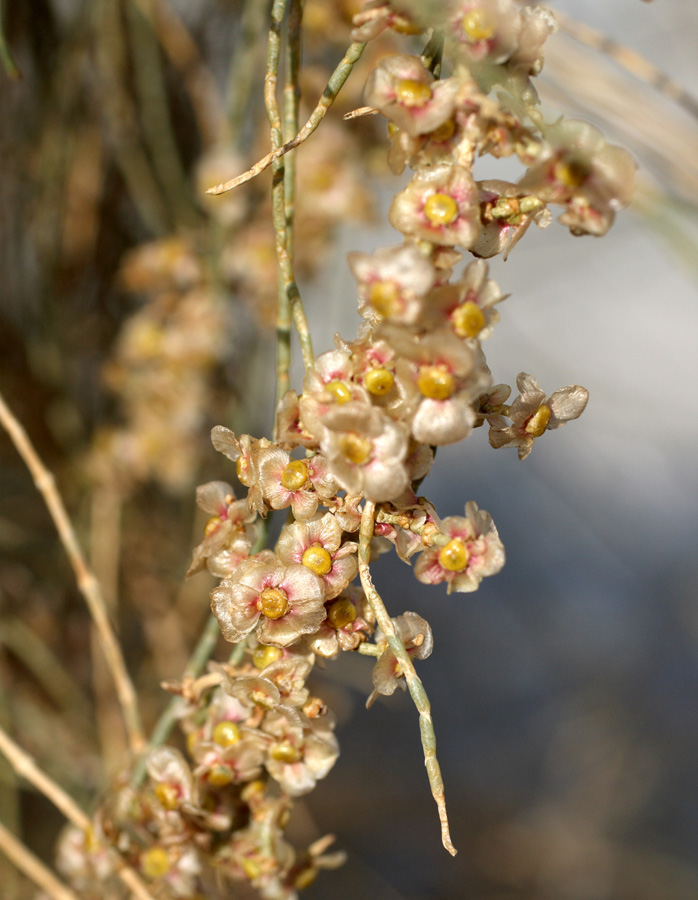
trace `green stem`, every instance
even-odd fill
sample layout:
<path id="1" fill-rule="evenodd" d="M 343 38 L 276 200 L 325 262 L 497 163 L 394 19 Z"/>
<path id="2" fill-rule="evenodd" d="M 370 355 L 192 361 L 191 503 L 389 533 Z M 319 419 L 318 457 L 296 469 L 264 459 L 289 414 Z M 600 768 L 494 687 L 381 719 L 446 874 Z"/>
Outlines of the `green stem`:
<path id="1" fill-rule="evenodd" d="M 6 40 L 4 26 L 4 1 L 0 0 L 0 60 L 5 70 L 7 76 L 13 80 L 19 80 L 21 75 L 13 60 Z"/>
<path id="2" fill-rule="evenodd" d="M 370 571 L 370 545 L 374 534 L 375 504 L 366 500 L 363 510 L 359 535 L 359 571 L 362 587 L 375 616 L 377 623 L 399 663 L 404 674 L 408 689 L 420 716 L 420 732 L 424 755 L 424 759 L 432 794 L 437 805 L 441 826 L 442 843 L 451 855 L 457 855 L 451 839 L 445 802 L 444 787 L 439 764 L 436 755 L 436 741 L 429 700 L 423 685 L 416 673 L 413 663 L 392 621 L 380 596 L 374 587 Z"/>

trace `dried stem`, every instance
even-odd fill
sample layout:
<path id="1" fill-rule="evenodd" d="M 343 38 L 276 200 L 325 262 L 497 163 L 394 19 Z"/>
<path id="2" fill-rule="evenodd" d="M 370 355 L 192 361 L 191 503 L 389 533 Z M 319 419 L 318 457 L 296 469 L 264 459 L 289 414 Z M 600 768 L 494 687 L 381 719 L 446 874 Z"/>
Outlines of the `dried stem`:
<path id="1" fill-rule="evenodd" d="M 359 571 L 362 587 L 376 618 L 376 622 L 386 638 L 388 644 L 398 661 L 405 677 L 408 689 L 420 716 L 420 732 L 424 755 L 424 759 L 432 794 L 437 805 L 441 827 L 442 843 L 451 855 L 455 856 L 457 852 L 451 840 L 445 801 L 444 787 L 439 764 L 436 755 L 436 740 L 428 697 L 421 681 L 417 675 L 412 660 L 399 636 L 380 596 L 373 585 L 370 569 L 370 544 L 374 534 L 375 504 L 366 500 L 362 514 L 359 536 Z"/>
<path id="2" fill-rule="evenodd" d="M 7 829 L 0 822 L 0 849 L 17 868 L 36 885 L 54 900 L 79 900 L 78 896 L 58 879 L 50 869 Z"/>
<path id="3" fill-rule="evenodd" d="M 698 118 L 698 100 L 681 86 L 637 52 L 620 43 L 613 40 L 601 32 L 564 14 L 556 9 L 554 14 L 561 30 L 568 34 L 576 40 L 601 52 L 613 59 L 619 66 L 666 96 L 695 118 Z"/>
<path id="4" fill-rule="evenodd" d="M 56 806 L 59 811 L 77 828 L 87 834 L 92 833 L 92 825 L 88 816 L 62 788 L 39 768 L 31 757 L 14 742 L 0 726 L 0 750 L 7 758 L 17 775 L 24 778 Z M 138 874 L 119 859 L 119 868 L 117 873 L 122 882 L 141 900 L 153 900 L 152 896 Z"/>
<path id="5" fill-rule="evenodd" d="M 318 103 L 306 123 L 295 137 L 270 153 L 245 172 L 229 181 L 210 188 L 207 192 L 214 195 L 226 192 L 252 179 L 267 169 L 276 160 L 297 147 L 310 137 L 316 129 L 333 103 L 363 51 L 366 43 L 353 43 L 347 50 L 345 55 L 336 68 L 329 80 Z"/>
<path id="6" fill-rule="evenodd" d="M 108 616 L 99 584 L 87 564 L 62 500 L 56 488 L 54 478 L 41 461 L 23 428 L 11 411 L 0 393 L 0 422 L 6 430 L 30 472 L 38 489 L 48 508 L 76 577 L 78 587 L 86 602 L 99 636 L 103 652 L 110 669 L 123 714 L 131 750 L 134 754 L 140 752 L 144 744 L 135 691 L 127 671 L 121 650 Z"/>
<path id="7" fill-rule="evenodd" d="M 282 396 L 289 384 L 288 367 L 290 363 L 290 326 L 288 313 L 289 309 L 299 337 L 305 370 L 313 368 L 314 358 L 308 325 L 298 288 L 294 276 L 288 237 L 284 164 L 279 156 L 273 163 L 272 204 L 276 249 L 280 278 L 279 294 L 280 298 L 277 322 L 277 345 L 279 349 L 277 361 L 277 384 Z M 282 148 L 282 124 L 277 95 L 278 73 L 282 26 L 289 0 L 273 0 L 264 89 L 265 103 L 270 124 L 272 147 L 278 150 Z"/>

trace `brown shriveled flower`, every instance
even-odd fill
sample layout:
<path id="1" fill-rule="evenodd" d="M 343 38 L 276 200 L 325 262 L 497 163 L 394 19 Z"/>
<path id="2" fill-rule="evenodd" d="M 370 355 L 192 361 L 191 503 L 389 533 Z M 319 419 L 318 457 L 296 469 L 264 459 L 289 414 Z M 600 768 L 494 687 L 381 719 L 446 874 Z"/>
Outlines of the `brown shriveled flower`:
<path id="1" fill-rule="evenodd" d="M 469 170 L 461 166 L 441 163 L 416 172 L 404 190 L 395 196 L 389 211 L 389 222 L 402 233 L 440 245 L 470 247 L 476 242 L 480 229 L 478 192 Z"/>
<path id="2" fill-rule="evenodd" d="M 483 577 L 498 573 L 505 563 L 504 548 L 490 514 L 479 509 L 476 503 L 471 501 L 466 504 L 466 517 L 448 517 L 440 521 L 439 529 L 441 534 L 449 538 L 448 542 L 425 550 L 415 563 L 415 575 L 420 582 L 427 584 L 447 583 L 448 592 L 471 592 L 477 589 Z"/>
<path id="3" fill-rule="evenodd" d="M 508 446 L 517 446 L 519 459 L 524 460 L 530 453 L 536 438 L 540 437 L 545 431 L 560 427 L 568 421 L 579 417 L 587 405 L 589 394 L 584 387 L 577 385 L 567 386 L 555 392 L 547 398 L 534 377 L 525 373 L 520 373 L 517 377 L 517 384 L 520 394 L 511 405 L 506 415 L 512 421 L 509 425 L 503 415 L 488 416 L 490 427 L 489 439 L 491 446 L 496 449 Z"/>
<path id="4" fill-rule="evenodd" d="M 225 580 L 211 592 L 211 606 L 226 640 L 236 643 L 256 629 L 256 636 L 260 643 L 286 647 L 298 640 L 303 634 L 312 634 L 325 618 L 325 586 L 321 579 L 306 567 L 301 565 L 284 566 L 276 562 L 266 562 L 252 557 L 239 564 L 231 578 Z"/>

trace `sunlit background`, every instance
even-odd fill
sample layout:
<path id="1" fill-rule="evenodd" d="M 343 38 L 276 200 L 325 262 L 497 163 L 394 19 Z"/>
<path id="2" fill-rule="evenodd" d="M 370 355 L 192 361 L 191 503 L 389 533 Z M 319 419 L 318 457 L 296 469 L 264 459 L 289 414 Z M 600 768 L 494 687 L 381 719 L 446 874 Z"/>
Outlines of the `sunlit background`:
<path id="1" fill-rule="evenodd" d="M 471 595 L 420 586 L 408 567 L 384 556 L 376 566 L 376 583 L 392 613 L 415 610 L 433 625 L 436 650 L 419 668 L 431 700 L 457 858 L 443 851 L 422 760 L 416 711 L 401 692 L 365 711 L 372 662 L 351 656 L 314 674 L 316 690 L 336 713 L 342 754 L 333 771 L 296 810 L 294 828 L 301 841 L 331 831 L 350 856 L 345 867 L 322 877 L 306 896 L 346 900 L 370 894 L 389 900 L 695 900 L 698 892 L 698 471 L 696 460 L 698 368 L 698 123 L 695 117 L 599 50 L 562 33 L 551 40 L 540 90 L 546 108 L 588 118 L 633 152 L 640 166 L 638 198 L 603 239 L 574 238 L 561 226 L 531 230 L 506 261 L 492 260 L 491 274 L 509 297 L 485 350 L 495 381 L 513 384 L 518 371 L 533 373 L 547 393 L 576 382 L 590 389 L 589 406 L 580 420 L 542 438 L 524 463 L 510 450 L 492 451 L 484 428 L 463 444 L 442 448 L 422 489 L 443 516 L 461 514 L 468 499 L 491 512 L 507 550 L 507 568 Z M 191 335 L 205 301 L 209 333 L 225 335 L 182 363 L 188 386 L 160 384 L 164 423 L 135 446 L 118 429 L 140 421 L 129 373 L 137 351 L 117 350 L 129 317 L 154 299 L 159 310 L 136 343 L 139 353 L 186 293 L 188 252 L 173 244 L 163 267 L 180 272 L 161 293 L 151 269 L 125 255 L 149 240 L 203 226 L 196 193 L 171 193 L 191 178 L 205 147 L 225 145 L 225 128 L 208 144 L 204 122 L 217 116 L 164 68 L 177 155 L 143 122 L 160 102 L 137 81 L 105 111 L 85 86 L 75 67 L 118 65 L 119 47 L 90 49 L 89 36 L 103 4 L 33 1 L 24 13 L 6 9 L 7 36 L 24 80 L 0 80 L 0 151 L 8 172 L 0 183 L 0 385 L 58 476 L 69 506 L 96 547 L 96 564 L 121 600 L 122 631 L 151 722 L 162 704 L 156 682 L 179 674 L 208 608 L 206 576 L 181 586 L 201 521 L 193 525 L 193 490 L 205 478 L 232 478 L 232 466 L 206 445 L 211 424 L 269 430 L 272 408 L 257 388 L 270 364 L 268 339 L 251 337 L 268 316 L 276 282 L 254 193 L 194 245 L 212 270 L 181 324 L 181 341 Z M 45 512 L 7 441 L 1 440 L 0 562 L 0 720 L 74 793 L 103 784 L 98 749 L 110 728 L 108 707 L 95 728 L 84 694 L 99 698 L 105 682 L 90 675 L 88 626 Z M 402 181 L 382 173 L 379 123 L 356 122 L 356 138 L 375 142 L 346 188 L 358 203 L 310 229 L 300 279 L 318 352 L 356 334 L 355 284 L 344 262 L 345 253 L 400 241 L 385 223 L 390 198 Z M 549 5 L 639 54 L 698 98 L 698 6 L 683 0 L 569 0 Z M 174 3 L 218 85 L 225 86 L 231 45 L 240 37 L 241 3 Z M 0 760 L 0 817 L 48 859 L 60 823 L 40 799 L 18 785 Z M 230 176 L 266 151 L 265 136 L 249 127 L 232 157 L 204 185 Z M 346 34 L 322 49 L 317 31 L 308 95 L 323 89 L 323 60 L 335 61 Z M 217 228 L 239 228 L 238 253 L 217 267 Z M 0 860 L 3 898 L 30 898 L 32 890 Z M 259 252 L 258 280 L 251 285 L 240 261 Z M 183 419 L 165 433 L 170 392 Z M 506 177 L 492 160 L 475 170 L 478 177 Z M 345 110 L 359 104 L 363 71 L 355 79 Z M 326 147 L 326 165 L 347 148 L 340 138 Z M 49 649 L 67 680 L 52 685 Z M 135 58 L 153 49 L 136 27 Z M 258 84 L 250 89 L 252 109 L 260 105 Z M 129 120 L 131 91 L 141 112 Z M 151 177 L 165 159 L 167 177 Z"/>

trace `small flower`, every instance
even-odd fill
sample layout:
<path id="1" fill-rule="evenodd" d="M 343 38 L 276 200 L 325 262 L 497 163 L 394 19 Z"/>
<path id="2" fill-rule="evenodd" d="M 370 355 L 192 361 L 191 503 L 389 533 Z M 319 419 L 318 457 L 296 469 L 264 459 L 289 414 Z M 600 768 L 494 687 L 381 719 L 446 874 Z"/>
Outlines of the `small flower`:
<path id="1" fill-rule="evenodd" d="M 470 592 L 476 590 L 482 578 L 496 573 L 503 567 L 505 559 L 504 549 L 491 516 L 471 501 L 466 504 L 466 517 L 448 517 L 442 520 L 439 527 L 441 534 L 449 540 L 424 551 L 415 563 L 415 574 L 420 583 L 437 584 L 446 581 L 449 592 Z"/>
<path id="2" fill-rule="evenodd" d="M 270 775 L 274 778 L 284 791 L 293 796 L 301 796 L 312 790 L 318 781 L 326 776 L 338 758 L 339 752 L 338 742 L 332 731 L 332 722 L 327 718 L 309 720 L 301 727 L 290 723 L 282 713 L 271 713 L 266 716 L 262 727 L 265 732 L 275 738 L 268 745 L 265 765 Z"/>
<path id="3" fill-rule="evenodd" d="M 480 229 L 478 193 L 468 168 L 442 163 L 422 170 L 416 173 L 403 191 L 395 196 L 389 212 L 389 220 L 394 227 L 405 234 L 417 237 L 433 243 L 450 246 L 459 245 L 468 249 L 476 242 Z"/>
<path id="4" fill-rule="evenodd" d="M 247 557 L 257 536 L 257 531 L 254 525 L 255 513 L 250 513 L 246 500 L 236 501 L 233 489 L 227 482 L 215 481 L 197 487 L 197 504 L 203 511 L 211 514 L 204 527 L 205 538 L 194 550 L 192 562 L 186 574 L 186 578 L 200 571 L 205 567 L 220 578 L 230 575 L 238 562 Z"/>
<path id="5" fill-rule="evenodd" d="M 390 28 L 401 34 L 419 34 L 423 29 L 414 22 L 407 13 L 399 12 L 394 9 L 391 3 L 386 0 L 369 0 L 360 12 L 355 14 L 352 20 L 354 27 L 351 33 L 351 39 L 355 42 L 363 42 L 373 39 L 382 33 L 385 29 Z"/>
<path id="6" fill-rule="evenodd" d="M 336 518 L 330 512 L 305 522 L 296 522 L 283 528 L 277 544 L 276 552 L 279 559 L 284 565 L 301 564 L 323 579 L 326 591 L 325 600 L 334 599 L 353 579 L 359 570 L 355 554 L 359 545 L 351 541 L 342 543 L 343 530 Z"/>
<path id="7" fill-rule="evenodd" d="M 458 4 L 457 10 L 450 18 L 448 35 L 460 44 L 463 51 L 472 62 L 501 64 L 507 61 L 515 51 L 521 26 L 520 12 L 511 0 L 465 0 Z"/>
<path id="8" fill-rule="evenodd" d="M 354 252 L 348 255 L 348 261 L 359 286 L 360 303 L 359 310 L 361 315 L 369 320 L 378 318 L 412 325 L 421 313 L 424 297 L 436 281 L 436 273 L 431 263 L 415 246 L 410 244 L 388 248 L 380 248 L 371 254 Z"/>
<path id="9" fill-rule="evenodd" d="M 518 455 L 521 460 L 525 459 L 530 453 L 536 438 L 540 437 L 545 431 L 560 427 L 570 420 L 578 418 L 584 410 L 588 401 L 588 390 L 578 385 L 573 385 L 562 388 L 546 398 L 545 394 L 540 388 L 535 378 L 525 373 L 520 373 L 517 378 L 517 385 L 520 395 L 511 405 L 506 415 L 512 422 L 508 425 L 503 415 L 488 416 L 490 427 L 489 442 L 496 449 L 507 446 L 518 446 Z"/>
<path id="10" fill-rule="evenodd" d="M 378 109 L 399 128 L 412 137 L 430 133 L 439 127 L 451 117 L 459 87 L 457 79 L 453 78 L 436 81 L 418 57 L 406 55 L 394 55 L 382 59 L 370 75 L 365 88 L 366 103 Z"/>
<path id="11" fill-rule="evenodd" d="M 290 453 L 276 446 L 264 452 L 259 465 L 259 485 L 264 499 L 272 509 L 282 509 L 291 506 L 295 518 L 302 520 L 312 517 L 317 510 L 319 499 L 328 499 L 336 493 L 337 486 L 327 472 L 326 461 L 319 455 L 302 459 L 291 459 Z"/>
<path id="12" fill-rule="evenodd" d="M 459 281 L 437 288 L 430 294 L 427 320 L 439 324 L 445 321 L 457 337 L 464 339 L 473 339 L 484 340 L 490 336 L 495 325 L 499 320 L 499 313 L 493 306 L 506 298 L 494 281 L 488 278 L 488 264 L 481 259 L 475 259 L 468 265 Z"/>
<path id="13" fill-rule="evenodd" d="M 312 634 L 326 617 L 324 604 L 325 588 L 321 579 L 306 567 L 302 565 L 283 566 L 273 562 L 266 563 L 255 558 L 249 558 L 240 564 L 231 578 L 225 580 L 211 592 L 211 605 L 225 639 L 235 643 L 256 629 L 256 635 L 259 642 L 285 647 L 295 642 L 302 634 Z"/>
<path id="14" fill-rule="evenodd" d="M 392 695 L 397 687 L 405 689 L 404 673 L 400 664 L 381 632 L 376 630 L 376 644 L 385 646 L 372 671 L 372 680 L 374 688 L 366 703 L 367 708 L 371 707 L 379 695 Z M 397 633 L 409 656 L 418 659 L 429 658 L 433 649 L 433 637 L 431 627 L 422 617 L 413 612 L 407 612 L 393 619 Z"/>

